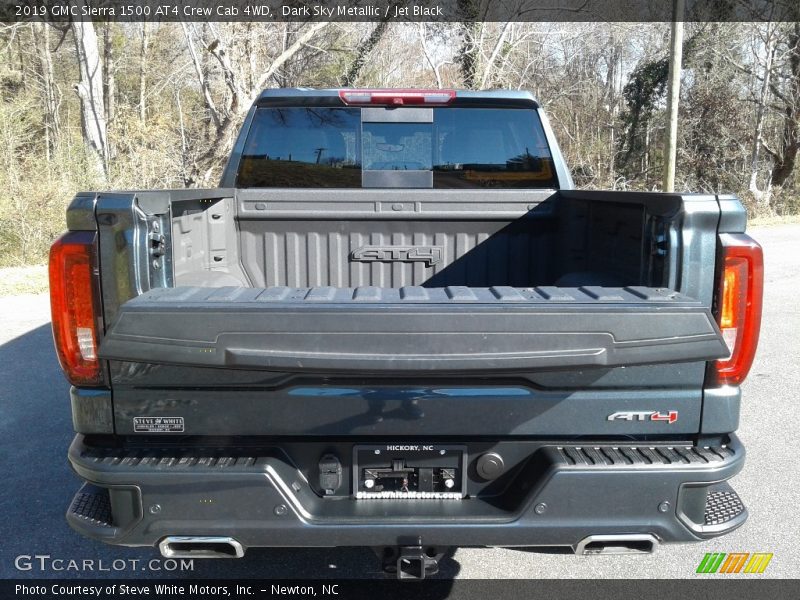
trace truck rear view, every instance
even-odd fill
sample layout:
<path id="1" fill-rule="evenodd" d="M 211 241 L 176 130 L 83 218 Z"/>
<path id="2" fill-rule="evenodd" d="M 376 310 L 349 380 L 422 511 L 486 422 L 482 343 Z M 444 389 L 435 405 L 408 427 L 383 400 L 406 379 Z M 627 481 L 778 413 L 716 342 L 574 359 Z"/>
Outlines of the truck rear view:
<path id="1" fill-rule="evenodd" d="M 746 218 L 739 200 L 725 196 L 575 190 L 542 109 L 528 93 L 394 90 L 268 90 L 256 101 L 243 126 L 218 189 L 79 193 L 68 211 L 69 231 L 53 245 L 50 265 L 54 336 L 61 363 L 70 381 L 76 437 L 68 457 L 85 484 L 67 512 L 70 524 L 83 534 L 115 544 L 158 547 L 165 556 L 233 557 L 255 546 L 367 546 L 378 548 L 385 569 L 406 578 L 430 576 L 445 548 L 453 546 L 571 546 L 577 553 L 650 552 L 658 543 L 700 540 L 730 531 L 745 522 L 747 511 L 727 481 L 743 467 L 744 449 L 737 436 L 741 384 L 754 358 L 760 321 L 762 262 L 760 247 L 744 234 Z"/>

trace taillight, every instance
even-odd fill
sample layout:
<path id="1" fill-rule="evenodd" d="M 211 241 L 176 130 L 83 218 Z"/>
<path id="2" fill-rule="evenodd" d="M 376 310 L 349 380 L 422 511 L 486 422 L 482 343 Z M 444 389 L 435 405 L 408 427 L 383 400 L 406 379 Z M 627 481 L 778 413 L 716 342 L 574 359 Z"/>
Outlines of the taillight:
<path id="1" fill-rule="evenodd" d="M 724 339 L 730 351 L 730 356 L 726 359 L 716 361 L 712 370 L 713 383 L 720 385 L 738 385 L 744 381 L 752 365 L 757 347 L 761 320 L 763 288 L 763 256 L 761 246 L 746 234 L 721 234 L 720 239 L 722 248 L 720 281 L 717 298 L 717 318 Z"/>
<path id="2" fill-rule="evenodd" d="M 97 356 L 99 305 L 97 285 L 95 244 L 97 236 L 92 232 L 66 232 L 51 246 L 49 264 L 50 299 L 54 340 L 59 362 L 68 380 L 74 385 L 95 386 L 103 383 L 101 365 Z"/>
<path id="3" fill-rule="evenodd" d="M 411 90 L 389 89 L 376 89 L 372 90 L 339 90 L 339 96 L 346 105 L 365 105 L 374 104 L 399 106 L 408 105 L 443 105 L 452 101 L 456 95 L 455 90 Z"/>

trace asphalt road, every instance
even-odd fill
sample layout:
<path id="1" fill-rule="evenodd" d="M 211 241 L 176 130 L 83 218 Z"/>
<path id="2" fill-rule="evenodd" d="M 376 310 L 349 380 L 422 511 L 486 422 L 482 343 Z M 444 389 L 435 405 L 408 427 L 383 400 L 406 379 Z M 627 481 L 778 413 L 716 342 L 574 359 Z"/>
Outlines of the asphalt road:
<path id="1" fill-rule="evenodd" d="M 732 483 L 750 509 L 750 519 L 743 527 L 728 536 L 698 544 L 660 547 L 652 556 L 577 557 L 570 554 L 504 549 L 461 549 L 441 564 L 440 576 L 474 578 L 618 578 L 622 577 L 669 578 L 695 577 L 695 569 L 705 552 L 774 552 L 774 557 L 764 577 L 796 577 L 800 566 L 798 508 L 800 504 L 800 463 L 796 456 L 800 427 L 797 417 L 800 386 L 800 224 L 753 229 L 750 233 L 764 245 L 766 265 L 765 305 L 760 347 L 756 363 L 744 388 L 742 423 L 739 433 L 749 451 L 746 466 Z M 94 572 L 95 576 L 154 577 L 181 574 L 147 571 L 146 562 L 158 556 L 154 550 L 115 548 L 77 536 L 66 524 L 63 515 L 79 483 L 68 468 L 65 455 L 72 436 L 67 385 L 58 367 L 52 346 L 47 295 L 0 297 L 0 462 L 3 478 L 0 488 L 0 578 L 93 576 L 90 572 L 56 571 L 33 560 L 29 571 L 18 571 L 14 564 L 19 555 L 48 555 L 53 559 L 93 560 L 97 570 L 100 559 L 110 571 Z M 192 576 L 241 578 L 256 577 L 381 577 L 376 560 L 368 549 L 251 549 L 243 560 L 195 560 Z M 121 566 L 120 558 L 129 565 L 132 558 L 142 560 L 135 568 L 114 573 L 114 565 Z"/>

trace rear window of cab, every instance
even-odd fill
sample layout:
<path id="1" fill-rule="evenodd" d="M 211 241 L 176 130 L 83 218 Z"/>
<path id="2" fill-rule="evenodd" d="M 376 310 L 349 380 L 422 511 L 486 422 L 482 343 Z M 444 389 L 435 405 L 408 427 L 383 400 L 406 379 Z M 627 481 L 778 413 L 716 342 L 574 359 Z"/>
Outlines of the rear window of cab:
<path id="1" fill-rule="evenodd" d="M 362 122 L 361 108 L 351 107 L 257 108 L 245 141 L 237 176 L 237 187 L 363 188 L 370 179 L 367 173 L 383 175 L 392 171 L 393 181 L 403 181 L 404 173 L 409 175 L 431 173 L 424 180 L 432 183 L 421 187 L 446 188 L 556 188 L 555 169 L 537 111 L 530 109 L 489 108 L 434 108 L 432 122 Z"/>

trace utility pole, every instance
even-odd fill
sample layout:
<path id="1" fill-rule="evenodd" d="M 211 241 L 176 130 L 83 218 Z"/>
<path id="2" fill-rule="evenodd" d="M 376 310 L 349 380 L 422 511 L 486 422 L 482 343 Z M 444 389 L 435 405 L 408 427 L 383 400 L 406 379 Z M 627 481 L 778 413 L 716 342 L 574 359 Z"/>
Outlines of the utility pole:
<path id="1" fill-rule="evenodd" d="M 664 149 L 664 156 L 663 191 L 668 192 L 674 191 L 677 144 L 678 106 L 679 102 L 683 36 L 683 24 L 685 0 L 673 0 L 673 17 L 671 33 L 671 41 L 669 65 L 667 104 L 667 128 Z"/>

